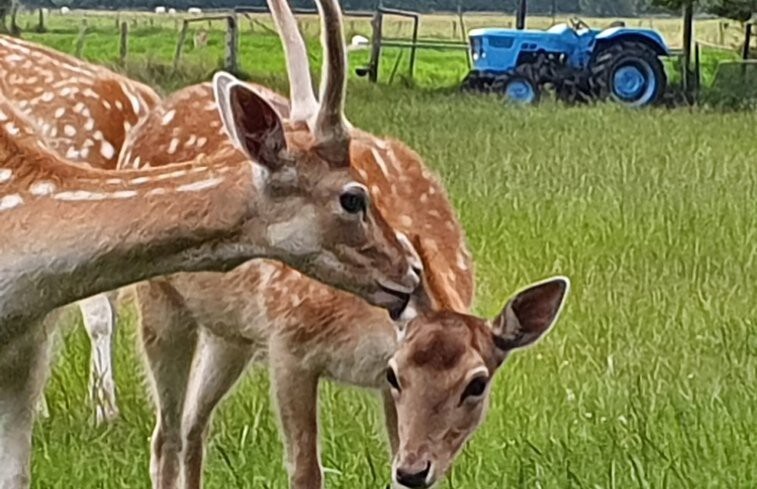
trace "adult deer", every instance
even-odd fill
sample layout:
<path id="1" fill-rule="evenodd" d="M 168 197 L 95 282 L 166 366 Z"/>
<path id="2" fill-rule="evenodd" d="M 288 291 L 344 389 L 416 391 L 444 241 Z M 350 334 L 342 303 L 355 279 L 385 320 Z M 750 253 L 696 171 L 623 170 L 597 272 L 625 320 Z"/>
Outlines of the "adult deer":
<path id="1" fill-rule="evenodd" d="M 400 343 L 395 323 L 382 311 L 348 295 L 308 279 L 293 270 L 273 262 L 257 260 L 226 274 L 179 274 L 137 285 L 142 336 L 159 408 L 152 449 L 151 472 L 154 487 L 164 489 L 180 486 L 193 489 L 201 487 L 205 437 L 214 408 L 240 377 L 251 358 L 268 358 L 282 426 L 292 489 L 314 489 L 323 486 L 317 443 L 317 387 L 321 377 L 383 390 L 397 483 L 409 487 L 427 487 L 441 478 L 464 443 L 484 417 L 489 381 L 512 350 L 527 346 L 543 336 L 556 319 L 567 292 L 567 280 L 559 278 L 535 286 L 517 295 L 493 322 L 468 316 L 473 294 L 473 270 L 459 224 L 443 190 L 413 152 L 397 141 L 383 140 L 352 129 L 352 162 L 391 225 L 409 235 L 424 265 L 427 296 L 416 305 L 424 315 L 403 329 Z M 131 136 L 132 153 L 124 164 L 161 164 L 169 158 L 166 147 L 148 142 L 161 136 L 160 120 L 170 113 L 179 127 L 188 129 L 175 135 L 174 151 L 190 156 L 198 151 L 196 143 L 202 137 L 204 147 L 224 143 L 215 137 L 211 118 L 197 124 L 197 111 L 209 101 L 194 87 L 168 98 Z M 288 56 L 292 90 L 292 112 L 308 122 L 311 118 L 300 102 L 314 101 L 303 44 L 286 2 L 270 1 Z M 321 3 L 327 61 L 343 58 L 344 49 L 338 5 L 332 0 Z M 427 414 L 434 407 L 441 409 L 433 424 Z"/>
<path id="2" fill-rule="evenodd" d="M 266 101 L 224 73 L 215 77 L 214 88 L 223 124 L 244 157 L 235 151 L 221 151 L 194 164 L 173 165 L 152 171 L 112 172 L 83 168 L 60 158 L 38 137 L 38 128 L 5 100 L 0 98 L 0 213 L 0 311 L 0 487 L 21 488 L 29 486 L 32 411 L 44 382 L 46 337 L 43 319 L 54 309 L 82 298 L 152 277 L 182 270 L 224 270 L 256 257 L 270 257 L 287 263 L 309 275 L 359 295 L 400 317 L 419 281 L 413 253 L 369 201 L 367 190 L 353 178 L 349 160 L 333 157 L 343 154 L 346 141 L 332 137 L 334 120 L 329 117 L 334 107 L 323 107 L 315 135 L 284 123 Z"/>
<path id="3" fill-rule="evenodd" d="M 62 157 L 78 164 L 101 169 L 115 169 L 121 151 L 128 134 L 161 100 L 151 88 L 106 69 L 39 45 L 8 36 L 0 36 L 0 70 L 8 74 L 0 79 L 0 93 L 31 121 L 48 148 L 52 149 Z M 92 346 L 89 393 L 94 405 L 95 422 L 99 424 L 115 419 L 118 415 L 113 375 L 112 346 L 116 323 L 115 293 L 96 295 L 79 302 L 85 327 L 90 337 Z M 257 86 L 283 115 L 288 111 L 287 101 Z M 218 118 L 218 139 L 223 141 L 224 147 L 231 148 L 232 144 Z M 178 154 L 168 157 L 164 164 L 195 159 L 196 153 L 185 158 Z M 213 96 L 211 83 L 203 85 L 203 95 L 212 100 Z M 171 137 L 164 141 L 151 140 L 150 144 L 171 144 Z M 161 121 L 170 125 L 170 115 Z M 42 395 L 43 413 L 47 408 Z"/>

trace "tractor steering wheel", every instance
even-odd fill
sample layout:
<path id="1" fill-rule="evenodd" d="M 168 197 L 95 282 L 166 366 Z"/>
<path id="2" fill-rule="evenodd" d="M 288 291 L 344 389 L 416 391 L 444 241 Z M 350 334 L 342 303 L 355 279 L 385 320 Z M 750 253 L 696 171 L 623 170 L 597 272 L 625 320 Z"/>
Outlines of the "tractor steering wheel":
<path id="1" fill-rule="evenodd" d="M 577 31 L 583 29 L 590 29 L 589 25 L 581 19 L 578 17 L 574 17 L 570 19 L 570 23 L 572 28 Z"/>

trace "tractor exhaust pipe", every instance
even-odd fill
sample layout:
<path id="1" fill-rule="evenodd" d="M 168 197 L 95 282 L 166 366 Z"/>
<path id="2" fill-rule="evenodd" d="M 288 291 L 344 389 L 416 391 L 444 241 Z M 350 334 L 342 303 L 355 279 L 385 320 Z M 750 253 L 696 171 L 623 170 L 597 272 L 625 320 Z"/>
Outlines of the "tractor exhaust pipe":
<path id="1" fill-rule="evenodd" d="M 526 26 L 527 6 L 527 0 L 520 0 L 520 2 L 516 18 L 516 29 L 520 30 L 524 30 Z"/>

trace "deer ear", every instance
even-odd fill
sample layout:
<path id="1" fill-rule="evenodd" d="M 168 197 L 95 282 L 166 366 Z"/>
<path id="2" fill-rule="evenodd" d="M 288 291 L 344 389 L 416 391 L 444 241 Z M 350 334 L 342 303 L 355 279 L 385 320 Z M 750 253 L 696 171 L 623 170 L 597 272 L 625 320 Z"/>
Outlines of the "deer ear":
<path id="1" fill-rule="evenodd" d="M 252 161 L 261 165 L 272 171 L 280 169 L 283 165 L 280 153 L 286 149 L 286 142 L 282 120 L 280 116 L 270 103 L 261 95 L 228 73 L 220 72 L 214 76 L 213 87 L 215 98 L 224 128 L 235 146 L 248 154 Z"/>
<path id="2" fill-rule="evenodd" d="M 556 322 L 569 292 L 570 282 L 567 277 L 555 277 L 531 286 L 520 292 L 508 302 L 499 316 L 492 321 L 491 325 L 495 346 L 505 355 L 513 350 L 529 346 L 545 335 Z"/>

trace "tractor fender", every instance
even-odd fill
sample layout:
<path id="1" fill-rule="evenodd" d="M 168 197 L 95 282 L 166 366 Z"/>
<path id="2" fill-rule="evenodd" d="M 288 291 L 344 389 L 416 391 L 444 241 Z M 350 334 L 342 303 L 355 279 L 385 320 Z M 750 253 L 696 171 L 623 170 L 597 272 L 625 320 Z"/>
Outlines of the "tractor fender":
<path id="1" fill-rule="evenodd" d="M 598 34 L 595 39 L 598 47 L 612 43 L 628 41 L 641 42 L 647 45 L 651 48 L 660 56 L 670 56 L 670 50 L 661 34 L 651 30 L 632 29 L 621 27 L 617 27 L 607 29 Z"/>

